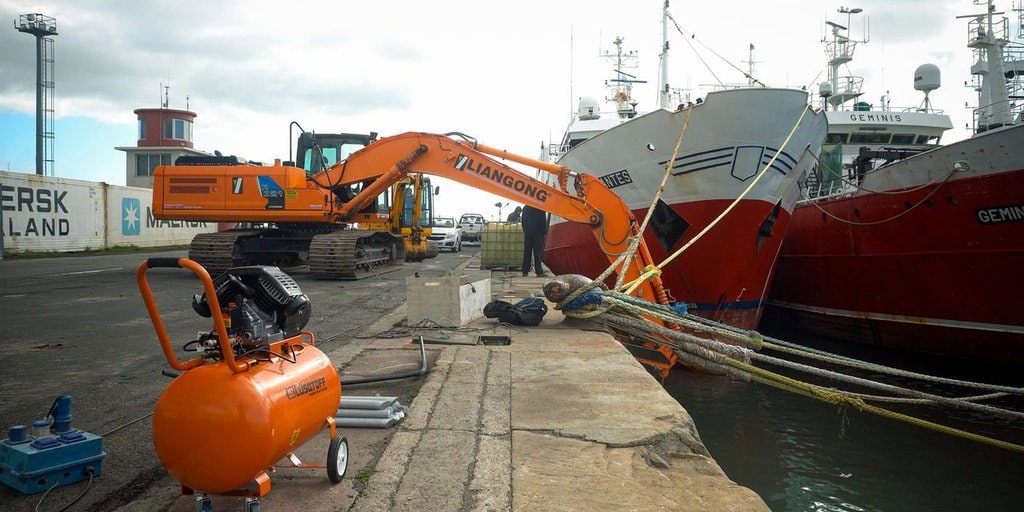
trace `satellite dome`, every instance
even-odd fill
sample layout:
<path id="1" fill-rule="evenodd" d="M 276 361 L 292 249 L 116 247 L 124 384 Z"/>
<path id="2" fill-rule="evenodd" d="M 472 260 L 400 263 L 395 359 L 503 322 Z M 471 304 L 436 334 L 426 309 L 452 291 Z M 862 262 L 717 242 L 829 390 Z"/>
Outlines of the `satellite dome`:
<path id="1" fill-rule="evenodd" d="M 931 64 L 923 64 L 916 69 L 914 75 L 914 86 L 915 90 L 927 92 L 938 89 L 941 85 L 940 69 L 935 65 Z"/>
<path id="2" fill-rule="evenodd" d="M 824 97 L 829 97 L 833 95 L 833 87 L 831 82 L 826 81 L 819 83 L 819 96 Z"/>
<path id="3" fill-rule="evenodd" d="M 600 118 L 600 105 L 596 99 L 589 97 L 582 97 L 579 102 L 578 107 L 578 116 L 580 120 L 594 120 Z"/>

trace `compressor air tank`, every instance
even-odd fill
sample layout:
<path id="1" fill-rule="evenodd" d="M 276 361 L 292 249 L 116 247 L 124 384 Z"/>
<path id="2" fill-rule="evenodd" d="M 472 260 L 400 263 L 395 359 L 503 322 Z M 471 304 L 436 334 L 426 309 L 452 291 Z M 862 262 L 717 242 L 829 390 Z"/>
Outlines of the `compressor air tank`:
<path id="1" fill-rule="evenodd" d="M 159 398 L 153 414 L 153 439 L 157 455 L 170 474 L 185 487 L 208 493 L 225 493 L 245 487 L 254 478 L 316 435 L 325 425 L 326 419 L 334 416 L 340 402 L 341 388 L 337 371 L 329 358 L 314 346 L 300 343 L 296 337 L 269 346 L 269 352 L 279 354 L 256 362 L 245 372 L 236 372 L 222 362 L 193 368 L 174 379 Z"/>

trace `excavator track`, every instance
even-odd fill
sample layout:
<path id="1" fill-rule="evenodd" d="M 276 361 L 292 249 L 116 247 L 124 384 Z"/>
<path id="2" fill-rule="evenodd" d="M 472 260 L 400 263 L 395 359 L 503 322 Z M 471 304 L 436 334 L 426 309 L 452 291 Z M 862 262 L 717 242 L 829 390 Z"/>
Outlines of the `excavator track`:
<path id="1" fill-rule="evenodd" d="M 404 239 L 385 231 L 353 230 L 340 230 L 314 236 L 309 247 L 308 263 L 312 277 L 320 279 L 334 279 L 353 280 L 365 278 L 400 269 L 405 257 Z"/>
<path id="2" fill-rule="evenodd" d="M 222 232 L 197 234 L 193 239 L 189 248 L 189 258 L 203 266 L 211 276 L 215 277 L 230 268 L 244 264 L 240 253 L 236 248 L 237 239 L 260 234 L 260 230 L 231 230 Z"/>

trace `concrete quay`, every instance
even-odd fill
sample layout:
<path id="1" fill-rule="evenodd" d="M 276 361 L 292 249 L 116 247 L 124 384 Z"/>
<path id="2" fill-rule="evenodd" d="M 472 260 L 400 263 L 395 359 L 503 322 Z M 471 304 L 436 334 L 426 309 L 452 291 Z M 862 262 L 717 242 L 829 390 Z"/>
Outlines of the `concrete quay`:
<path id="1" fill-rule="evenodd" d="M 374 471 L 349 510 L 356 512 L 386 511 L 628 511 L 653 510 L 712 511 L 769 510 L 761 497 L 729 480 L 705 448 L 688 413 L 659 384 L 613 337 L 604 332 L 580 329 L 551 308 L 540 326 L 527 328 L 498 327 L 496 320 L 480 319 L 469 325 L 480 332 L 453 332 L 411 405 L 406 419 L 397 426 Z M 545 278 L 492 278 L 492 295 L 510 300 L 539 291 Z M 459 345 L 454 343 L 474 341 L 477 334 L 506 334 L 513 340 L 509 346 Z M 409 347 L 408 339 L 370 341 L 363 352 Z"/>
<path id="2" fill-rule="evenodd" d="M 425 345 L 429 373 L 423 377 L 343 387 L 343 395 L 398 396 L 409 415 L 390 429 L 339 428 L 349 441 L 349 472 L 341 483 L 332 486 L 322 469 L 290 468 L 284 460 L 271 473 L 272 491 L 260 501 L 262 511 L 350 511 L 423 510 L 431 511 L 638 510 L 769 510 L 756 494 L 729 481 L 705 449 L 688 414 L 631 355 L 606 332 L 584 329 L 551 308 L 541 326 L 526 328 L 501 327 L 495 320 L 479 319 L 456 331 L 408 327 L 404 289 L 407 277 L 471 273 L 478 268 L 479 254 L 445 254 L 401 271 L 355 282 L 317 281 L 298 268 L 293 273 L 316 306 L 308 328 L 316 333 L 318 345 L 340 369 L 343 380 L 405 372 L 420 366 L 419 346 L 410 341 L 417 333 L 442 342 Z M 90 512 L 190 512 L 197 504 L 164 469 L 153 447 L 150 413 L 169 380 L 158 373 L 165 365 L 134 283 L 134 269 L 145 256 L 181 257 L 184 250 L 148 254 L 104 255 L 6 262 L 0 269 L 0 302 L 7 314 L 9 360 L 0 376 L 0 425 L 22 424 L 63 392 L 74 395 L 75 427 L 103 436 L 103 473 L 93 481 L 55 487 L 49 492 L 29 496 L 0 485 L 0 512 L 68 510 Z M 173 340 L 184 340 L 209 324 L 191 311 L 190 299 L 197 285 L 190 275 L 168 271 L 153 276 Z M 539 292 L 546 279 L 496 271 L 489 274 L 492 297 L 513 301 Z M 326 429 L 294 451 L 307 464 L 324 464 L 328 442 Z M 244 510 L 239 498 L 214 496 L 211 503 L 217 512 Z M 476 345 L 479 335 L 509 335 L 509 346 Z"/>

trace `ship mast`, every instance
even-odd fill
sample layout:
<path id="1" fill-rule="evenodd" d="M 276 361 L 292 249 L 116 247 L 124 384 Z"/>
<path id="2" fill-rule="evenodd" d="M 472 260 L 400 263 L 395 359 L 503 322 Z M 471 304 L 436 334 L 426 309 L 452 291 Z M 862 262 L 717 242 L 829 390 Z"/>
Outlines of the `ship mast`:
<path id="1" fill-rule="evenodd" d="M 979 97 L 979 104 L 974 116 L 975 130 L 979 132 L 1007 125 L 1013 124 L 1012 108 L 1007 90 L 1003 65 L 1004 61 L 1003 47 L 1008 43 L 1008 24 L 1006 18 L 994 23 L 994 16 L 1005 14 L 1001 12 L 995 12 L 995 7 L 992 0 L 987 0 L 986 13 L 961 16 L 957 18 L 973 18 L 968 24 L 969 39 L 968 46 L 973 49 L 975 63 L 971 69 L 972 74 L 979 77 L 975 82 Z"/>
<path id="2" fill-rule="evenodd" d="M 665 0 L 663 9 L 662 30 L 662 52 L 660 56 L 660 60 L 659 107 L 665 109 L 670 109 L 671 94 L 668 79 L 668 61 L 669 53 L 668 30 L 669 0 Z"/>
<path id="3" fill-rule="evenodd" d="M 841 6 L 837 11 L 841 14 L 847 14 L 847 25 L 845 26 L 826 20 L 827 25 L 831 26 L 833 39 L 829 41 L 822 39 L 825 44 L 825 51 L 828 58 L 828 75 L 827 86 L 821 87 L 820 94 L 826 102 L 838 110 L 841 105 L 862 95 L 861 89 L 864 78 L 856 76 L 839 76 L 841 66 L 853 60 L 853 55 L 858 43 L 867 43 L 867 36 L 861 41 L 853 40 L 849 37 L 852 15 L 864 12 L 859 8 L 848 9 Z"/>
<path id="4" fill-rule="evenodd" d="M 617 113 L 621 119 L 630 119 L 636 116 L 636 103 L 632 98 L 632 84 L 637 83 L 646 83 L 646 81 L 636 79 L 636 76 L 625 72 L 622 68 L 637 68 L 638 54 L 634 51 L 624 52 L 622 47 L 623 37 L 617 37 L 613 43 L 617 47 L 614 55 L 606 52 L 604 57 L 615 60 L 615 78 L 609 80 L 609 85 L 613 90 L 613 97 L 606 100 L 615 101 Z"/>

